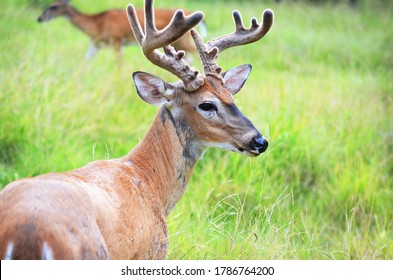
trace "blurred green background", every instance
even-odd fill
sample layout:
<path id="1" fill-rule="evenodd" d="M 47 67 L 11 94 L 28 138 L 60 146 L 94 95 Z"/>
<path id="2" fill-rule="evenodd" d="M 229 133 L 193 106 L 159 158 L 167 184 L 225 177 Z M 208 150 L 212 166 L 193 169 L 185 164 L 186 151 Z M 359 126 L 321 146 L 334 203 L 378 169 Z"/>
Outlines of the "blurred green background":
<path id="1" fill-rule="evenodd" d="M 242 92 L 236 96 L 236 103 L 270 141 L 268 152 L 256 159 L 216 149 L 209 149 L 199 163 L 185 194 L 169 217 L 170 241 L 168 259 L 393 259 L 393 120 L 393 1 L 358 0 L 354 5 L 347 1 L 239 1 L 156 0 L 155 7 L 170 7 L 204 11 L 208 30 L 207 40 L 233 31 L 231 10 L 239 9 L 246 24 L 253 15 L 260 20 L 262 11 L 268 7 L 275 11 L 275 23 L 269 34 L 258 43 L 228 50 L 220 55 L 219 64 L 225 69 L 246 63 L 253 63 L 253 71 Z M 119 65 L 112 49 L 101 50 L 91 62 L 83 59 L 90 40 L 63 18 L 44 24 L 35 22 L 43 9 L 51 0 L 1 0 L 0 8 L 0 189 L 15 179 L 54 171 L 65 171 L 79 167 L 95 159 L 122 157 L 141 139 L 153 120 L 157 108 L 148 105 L 138 98 L 131 77 L 132 72 L 140 70 L 158 75 L 171 82 L 176 78 L 148 63 L 137 46 L 124 49 L 123 63 Z M 103 0 L 91 1 L 73 0 L 73 5 L 81 11 L 91 13 L 113 8 L 124 8 L 130 0 Z M 142 0 L 132 2 L 141 8 Z"/>

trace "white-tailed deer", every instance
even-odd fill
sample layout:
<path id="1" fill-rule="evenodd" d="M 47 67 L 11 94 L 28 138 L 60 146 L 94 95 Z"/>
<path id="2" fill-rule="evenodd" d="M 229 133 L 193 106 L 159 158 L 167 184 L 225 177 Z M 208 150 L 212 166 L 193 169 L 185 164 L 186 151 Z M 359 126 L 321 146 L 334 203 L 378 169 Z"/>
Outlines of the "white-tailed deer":
<path id="1" fill-rule="evenodd" d="M 122 47 L 136 42 L 128 21 L 127 15 L 124 10 L 110 10 L 95 14 L 90 15 L 80 12 L 70 4 L 71 0 L 58 0 L 53 3 L 47 8 L 42 13 L 38 18 L 38 22 L 46 22 L 58 17 L 62 16 L 70 20 L 73 25 L 90 37 L 91 41 L 90 46 L 85 55 L 86 59 L 90 59 L 95 56 L 98 51 L 101 47 L 110 46 L 115 49 L 120 58 Z M 161 29 L 168 25 L 175 11 L 172 9 L 157 9 L 155 19 L 157 28 Z M 195 51 L 195 47 L 191 42 L 190 34 L 187 34 L 171 44 L 178 50 L 184 50 L 190 52 Z M 144 23 L 143 14 L 143 9 L 137 9 L 137 15 L 143 26 Z M 205 26 L 202 22 L 202 30 L 205 30 Z M 190 12 L 185 13 L 190 15 Z"/>
<path id="2" fill-rule="evenodd" d="M 161 259 L 165 257 L 168 247 L 168 233 L 166 218 L 183 194 L 196 164 L 207 147 L 219 147 L 251 156 L 258 156 L 267 149 L 268 143 L 261 134 L 236 106 L 233 97 L 243 86 L 251 70 L 251 65 L 240 65 L 221 74 L 221 69 L 215 62 L 219 53 L 228 48 L 257 41 L 267 33 L 273 23 L 273 12 L 265 9 L 262 26 L 253 18 L 250 28 L 244 28 L 239 12 L 233 12 L 236 29 L 235 33 L 212 40 L 206 44 L 193 28 L 203 19 L 201 11 L 186 17 L 181 10 L 176 12 L 170 24 L 163 31 L 157 31 L 154 22 L 153 0 L 145 0 L 146 27 L 143 31 L 138 20 L 136 10 L 132 5 L 128 5 L 127 10 L 131 25 L 145 56 L 153 63 L 171 72 L 181 80 L 176 83 L 170 84 L 153 75 L 136 71 L 133 76 L 138 95 L 148 103 L 161 106 L 158 113 L 145 137 L 130 153 L 119 159 L 95 161 L 75 170 L 62 173 L 51 173 L 19 180 L 9 184 L 0 194 L 0 257 L 6 259 Z M 190 30 L 196 44 L 204 69 L 204 74 L 199 73 L 184 60 L 184 51 L 175 51 L 171 44 Z M 164 53 L 157 50 L 163 46 Z"/>

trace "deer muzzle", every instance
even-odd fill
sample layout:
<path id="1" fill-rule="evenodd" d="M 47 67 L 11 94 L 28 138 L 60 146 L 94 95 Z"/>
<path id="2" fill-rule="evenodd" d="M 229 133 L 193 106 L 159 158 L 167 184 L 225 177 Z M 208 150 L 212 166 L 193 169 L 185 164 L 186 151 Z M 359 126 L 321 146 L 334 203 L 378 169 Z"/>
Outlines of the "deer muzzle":
<path id="1" fill-rule="evenodd" d="M 258 155 L 266 151 L 268 147 L 268 141 L 261 135 L 259 135 L 257 136 L 251 140 L 250 146 L 253 153 L 255 150 L 256 154 L 257 155 Z"/>

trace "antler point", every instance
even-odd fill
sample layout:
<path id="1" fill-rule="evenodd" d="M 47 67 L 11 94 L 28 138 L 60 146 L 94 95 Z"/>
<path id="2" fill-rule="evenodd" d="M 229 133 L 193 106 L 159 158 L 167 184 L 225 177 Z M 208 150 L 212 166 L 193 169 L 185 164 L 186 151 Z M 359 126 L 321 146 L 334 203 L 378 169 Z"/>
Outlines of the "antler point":
<path id="1" fill-rule="evenodd" d="M 251 20 L 251 28 L 255 28 L 259 27 L 259 25 L 257 20 L 254 16 Z"/>
<path id="2" fill-rule="evenodd" d="M 177 52 L 175 56 L 176 61 L 177 60 L 181 60 L 185 55 L 185 51 L 181 50 Z"/>
<path id="3" fill-rule="evenodd" d="M 274 12 L 270 9 L 265 9 L 263 13 L 263 21 L 273 21 L 274 16 Z"/>

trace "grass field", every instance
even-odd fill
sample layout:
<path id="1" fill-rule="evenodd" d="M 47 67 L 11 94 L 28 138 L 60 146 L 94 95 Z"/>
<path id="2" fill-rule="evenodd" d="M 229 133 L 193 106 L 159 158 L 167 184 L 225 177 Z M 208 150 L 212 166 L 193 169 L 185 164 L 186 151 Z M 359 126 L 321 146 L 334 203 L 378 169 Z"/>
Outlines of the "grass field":
<path id="1" fill-rule="evenodd" d="M 246 22 L 252 16 L 260 17 L 262 10 L 269 7 L 275 11 L 275 23 L 269 34 L 259 43 L 223 52 L 218 62 L 226 69 L 245 63 L 253 63 L 253 71 L 241 94 L 236 96 L 237 104 L 269 140 L 271 145 L 266 153 L 256 159 L 216 149 L 208 150 L 198 165 L 185 194 L 169 217 L 170 241 L 168 259 L 393 259 L 393 5 L 374 7 L 368 2 L 355 9 L 343 4 L 315 6 L 288 2 L 276 4 L 271 1 L 157 1 L 156 7 L 181 7 L 205 12 L 209 38 L 233 31 L 231 11 L 239 8 Z M 103 50 L 91 61 L 84 61 L 84 55 L 90 40 L 62 18 L 46 24 L 38 24 L 36 20 L 41 11 L 28 0 L 2 0 L 0 8 L 0 189 L 15 179 L 54 171 L 63 171 L 79 167 L 95 159 L 115 158 L 125 154 L 143 137 L 158 110 L 138 99 L 131 77 L 132 72 L 140 70 L 159 75 L 168 81 L 175 81 L 173 76 L 149 64 L 136 46 L 125 49 L 123 64 L 118 66 L 114 52 L 109 49 Z M 91 13 L 114 7 L 113 0 L 90 1 L 74 0 L 74 6 Z M 129 1 L 118 0 L 115 7 L 124 8 Z M 133 1 L 139 7 L 143 2 Z"/>

